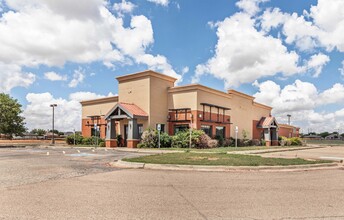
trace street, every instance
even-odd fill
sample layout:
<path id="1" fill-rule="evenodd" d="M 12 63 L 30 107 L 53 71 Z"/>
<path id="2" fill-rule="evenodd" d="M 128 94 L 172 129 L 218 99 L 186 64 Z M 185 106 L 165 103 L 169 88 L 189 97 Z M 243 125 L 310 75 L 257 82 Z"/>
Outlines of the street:
<path id="1" fill-rule="evenodd" d="M 305 172 L 202 172 L 117 169 L 106 166 L 107 162 L 127 156 L 137 156 L 138 153 L 121 152 L 114 150 L 99 149 L 94 152 L 89 149 L 82 149 L 80 153 L 75 149 L 64 150 L 65 154 L 58 149 L 0 149 L 0 219 L 344 219 L 344 170 L 321 170 Z"/>

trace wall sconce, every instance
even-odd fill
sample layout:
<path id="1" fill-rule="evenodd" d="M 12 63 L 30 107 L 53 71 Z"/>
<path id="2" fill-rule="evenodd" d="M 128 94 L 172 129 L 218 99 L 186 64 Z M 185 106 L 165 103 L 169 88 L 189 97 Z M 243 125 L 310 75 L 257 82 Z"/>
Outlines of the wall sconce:
<path id="1" fill-rule="evenodd" d="M 169 121 L 171 119 L 171 115 L 168 115 L 167 118 Z"/>
<path id="2" fill-rule="evenodd" d="M 190 116 L 191 120 L 193 117 L 193 115 L 191 113 Z"/>
<path id="3" fill-rule="evenodd" d="M 199 114 L 198 117 L 201 118 L 202 118 L 202 114 Z"/>
<path id="4" fill-rule="evenodd" d="M 89 121 L 87 121 L 86 124 L 89 125 Z"/>

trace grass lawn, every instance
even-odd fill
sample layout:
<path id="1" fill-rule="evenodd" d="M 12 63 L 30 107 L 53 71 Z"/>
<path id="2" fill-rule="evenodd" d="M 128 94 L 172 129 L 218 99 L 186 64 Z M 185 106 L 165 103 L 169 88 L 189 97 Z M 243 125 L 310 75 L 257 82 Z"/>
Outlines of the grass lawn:
<path id="1" fill-rule="evenodd" d="M 193 153 L 170 153 L 154 155 L 144 156 L 136 158 L 127 158 L 122 160 L 130 162 L 136 162 L 158 164 L 170 164 L 193 165 L 214 165 L 237 166 L 276 166 L 297 165 L 310 164 L 325 163 L 332 162 L 330 161 L 321 160 L 317 161 L 311 161 L 305 160 L 298 158 L 293 159 L 275 158 L 265 158 L 260 156 L 242 155 L 233 154 L 217 153 Z"/>
<path id="2" fill-rule="evenodd" d="M 280 149 L 296 147 L 303 147 L 301 146 L 290 146 L 286 147 L 276 146 L 272 146 L 268 147 L 264 146 L 250 146 L 246 147 L 223 147 L 208 149 L 196 149 L 194 148 L 190 149 L 190 152 L 194 153 L 198 153 L 200 152 L 204 153 L 208 152 L 215 153 L 225 153 L 229 151 L 238 151 L 257 150 L 276 149 Z M 189 151 L 189 148 L 160 148 L 160 150 L 168 150 L 185 151 Z M 144 149 L 148 149 L 157 150 L 157 148 L 142 148 Z"/>

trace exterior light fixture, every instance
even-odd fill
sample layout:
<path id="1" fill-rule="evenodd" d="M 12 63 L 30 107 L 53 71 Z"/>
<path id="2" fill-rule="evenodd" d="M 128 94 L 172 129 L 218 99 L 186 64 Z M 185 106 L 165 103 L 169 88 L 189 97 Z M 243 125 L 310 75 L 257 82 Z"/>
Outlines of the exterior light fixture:
<path id="1" fill-rule="evenodd" d="M 201 118 L 202 118 L 202 114 L 199 114 L 198 117 Z"/>

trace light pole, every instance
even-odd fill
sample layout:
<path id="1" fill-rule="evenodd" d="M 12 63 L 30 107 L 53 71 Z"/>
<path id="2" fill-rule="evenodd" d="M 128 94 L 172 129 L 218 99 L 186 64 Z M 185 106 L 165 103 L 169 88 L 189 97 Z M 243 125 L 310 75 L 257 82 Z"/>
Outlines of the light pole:
<path id="1" fill-rule="evenodd" d="M 52 107 L 53 111 L 52 118 L 52 144 L 55 144 L 54 133 L 54 110 L 56 106 L 57 108 L 57 104 L 51 104 L 50 107 Z"/>
<path id="2" fill-rule="evenodd" d="M 289 114 L 287 114 L 288 120 L 288 125 L 292 124 L 291 123 L 290 121 L 291 115 Z"/>

